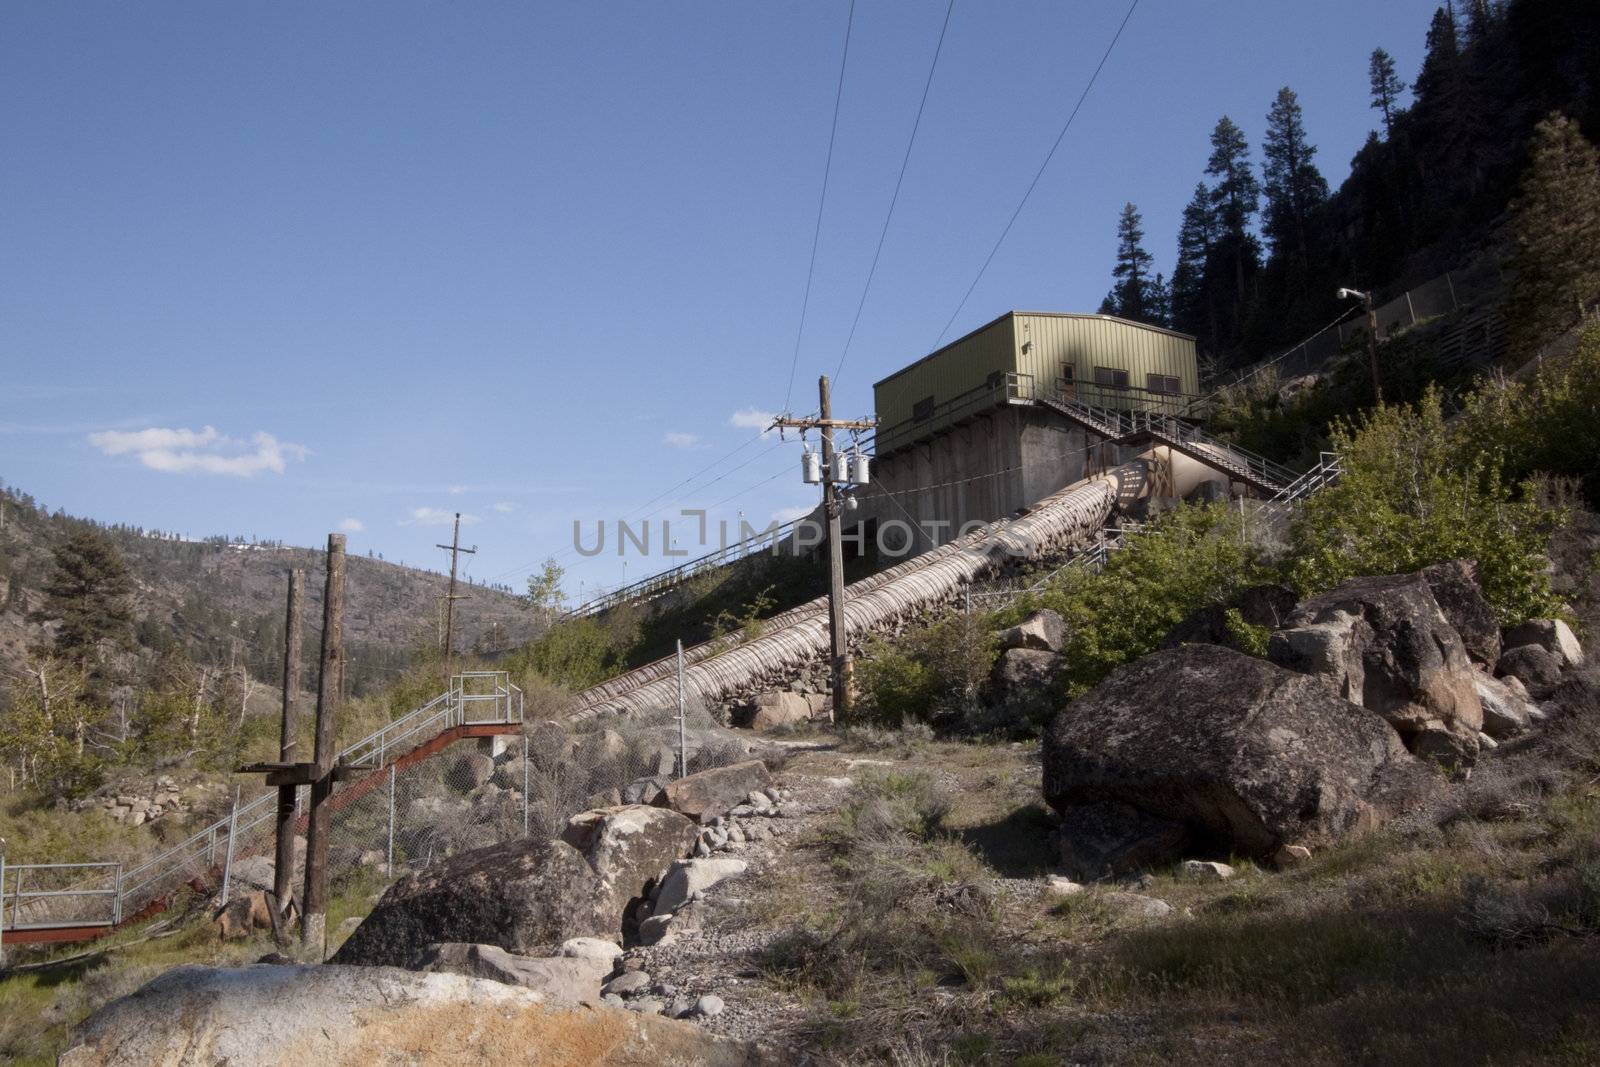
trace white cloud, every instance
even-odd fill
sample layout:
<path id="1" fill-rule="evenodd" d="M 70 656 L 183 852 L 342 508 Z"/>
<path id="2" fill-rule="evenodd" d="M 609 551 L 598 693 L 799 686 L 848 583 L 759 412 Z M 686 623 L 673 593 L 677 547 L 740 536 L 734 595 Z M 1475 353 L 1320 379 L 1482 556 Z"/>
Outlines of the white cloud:
<path id="1" fill-rule="evenodd" d="M 691 449 L 697 446 L 701 440 L 697 434 L 682 432 L 668 432 L 664 435 L 663 442 L 670 447 L 681 449 Z"/>
<path id="2" fill-rule="evenodd" d="M 492 510 L 498 513 L 505 514 L 509 514 L 515 510 L 515 505 L 508 502 L 498 502 L 490 506 Z"/>
<path id="3" fill-rule="evenodd" d="M 784 523 L 802 518 L 817 509 L 815 504 L 807 506 L 798 506 L 781 508 L 771 514 L 771 520 L 780 523 Z"/>
<path id="4" fill-rule="evenodd" d="M 448 488 L 447 492 L 451 495 L 463 495 L 466 491 L 467 487 L 463 485 L 453 485 Z"/>
<path id="5" fill-rule="evenodd" d="M 340 530 L 349 533 L 355 533 L 363 531 L 365 527 L 363 522 L 357 518 L 350 517 L 342 519 L 338 525 Z"/>
<path id="6" fill-rule="evenodd" d="M 400 521 L 400 525 L 427 525 L 450 526 L 454 523 L 455 513 L 450 510 L 424 506 L 412 509 L 409 518 Z M 480 521 L 478 516 L 463 513 L 460 518 L 463 526 L 470 525 Z"/>
<path id="7" fill-rule="evenodd" d="M 752 408 L 738 410 L 730 416 L 729 423 L 732 427 L 747 429 L 756 429 L 765 432 L 776 416 L 775 413 Z"/>
<path id="8" fill-rule="evenodd" d="M 287 460 L 303 461 L 310 452 L 304 446 L 280 441 L 270 433 L 256 432 L 248 442 L 225 435 L 209 425 L 198 431 L 185 428 L 150 428 L 134 431 L 105 431 L 88 434 L 89 442 L 108 456 L 133 454 L 145 466 L 154 470 L 172 473 L 195 472 L 247 477 L 266 471 L 283 474 Z"/>

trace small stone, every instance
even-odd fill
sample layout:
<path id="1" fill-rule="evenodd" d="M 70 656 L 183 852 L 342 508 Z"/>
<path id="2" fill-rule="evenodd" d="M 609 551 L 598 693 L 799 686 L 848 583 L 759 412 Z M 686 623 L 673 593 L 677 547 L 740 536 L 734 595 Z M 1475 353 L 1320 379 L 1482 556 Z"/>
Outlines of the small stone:
<path id="1" fill-rule="evenodd" d="M 701 839 L 696 844 L 694 850 L 694 855 L 699 858 L 710 857 L 711 851 L 705 840 Z"/>
<path id="2" fill-rule="evenodd" d="M 666 943 L 670 934 L 671 914 L 662 914 L 653 916 L 639 924 L 639 937 L 641 944 L 648 946 Z"/>
<path id="3" fill-rule="evenodd" d="M 748 795 L 746 803 L 755 811 L 759 812 L 770 810 L 773 806 L 771 801 L 764 792 L 758 790 L 752 792 Z"/>
<path id="4" fill-rule="evenodd" d="M 756 814 L 756 809 L 748 804 L 742 804 L 732 808 L 729 814 L 733 816 L 748 817 Z"/>
<path id="5" fill-rule="evenodd" d="M 1048 875 L 1046 881 L 1046 892 L 1057 897 L 1062 897 L 1078 895 L 1084 892 L 1084 886 L 1063 876 L 1057 875 Z"/>
<path id="6" fill-rule="evenodd" d="M 612 1007 L 625 1007 L 625 1002 L 621 997 L 615 994 L 608 993 L 602 995 L 601 999 L 602 1003 Z"/>
<path id="7" fill-rule="evenodd" d="M 783 793 L 780 789 L 774 786 L 768 786 L 762 791 L 771 802 L 776 803 L 784 798 Z"/>
<path id="8" fill-rule="evenodd" d="M 1145 918 L 1160 918 L 1169 915 L 1173 910 L 1171 905 L 1159 899 L 1126 892 L 1113 892 L 1105 895 L 1103 899 L 1109 904 L 1124 914 Z"/>
<path id="9" fill-rule="evenodd" d="M 1221 881 L 1234 877 L 1235 869 L 1228 864 L 1212 861 L 1187 860 L 1181 866 L 1182 873 L 1185 877 L 1198 880 Z"/>
<path id="10" fill-rule="evenodd" d="M 646 989 L 651 985 L 652 980 L 650 975 L 642 970 L 626 971 L 606 984 L 602 990 L 603 994 L 612 994 L 620 997 L 636 993 Z"/>
<path id="11" fill-rule="evenodd" d="M 657 1015 L 662 1013 L 664 1004 L 661 1000 L 653 997 L 640 997 L 627 1003 L 628 1009 L 643 1014 Z"/>
<path id="12" fill-rule="evenodd" d="M 701 1017 L 710 1018 L 718 1016 L 723 1012 L 725 1005 L 721 998 L 713 994 L 707 994 L 698 998 L 694 1006 L 694 1014 Z"/>
<path id="13" fill-rule="evenodd" d="M 1293 844 L 1286 844 L 1279 847 L 1272 857 L 1273 864 L 1280 869 L 1287 869 L 1308 861 L 1311 857 L 1311 851 L 1305 846 Z"/>
<path id="14" fill-rule="evenodd" d="M 674 997 L 671 1003 L 670 1009 L 667 1013 L 673 1018 L 686 1018 L 694 1012 L 696 1001 L 684 996 Z"/>
<path id="15" fill-rule="evenodd" d="M 590 958 L 610 963 L 623 954 L 623 950 L 614 943 L 600 938 L 588 937 L 578 937 L 567 940 L 560 946 L 558 954 L 563 957 L 572 958 Z"/>
<path id="16" fill-rule="evenodd" d="M 731 824 L 728 830 L 728 842 L 735 844 L 742 844 L 746 841 L 746 836 L 743 830 L 736 824 Z"/>

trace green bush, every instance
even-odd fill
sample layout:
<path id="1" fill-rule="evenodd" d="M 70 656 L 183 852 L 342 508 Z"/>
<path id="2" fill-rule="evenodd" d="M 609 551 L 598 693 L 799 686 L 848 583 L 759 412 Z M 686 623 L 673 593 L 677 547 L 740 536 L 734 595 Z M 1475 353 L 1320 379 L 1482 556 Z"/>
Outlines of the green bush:
<path id="1" fill-rule="evenodd" d="M 1479 447 L 1446 424 L 1439 394 L 1431 389 L 1417 407 L 1382 407 L 1334 428 L 1334 442 L 1343 459 L 1341 480 L 1309 498 L 1293 527 L 1288 579 L 1302 594 L 1314 594 L 1355 576 L 1411 572 L 1436 563 L 1462 558 L 1475 559 L 1483 591 L 1506 625 L 1555 612 L 1543 555 L 1561 515 L 1540 506 L 1527 491 L 1517 492 L 1503 473 L 1499 453 Z"/>
<path id="2" fill-rule="evenodd" d="M 910 722 L 928 722 L 942 727 L 959 728 L 980 710 L 981 691 L 996 658 L 996 642 L 989 617 L 958 614 L 909 630 L 896 638 L 873 637 L 866 655 L 855 666 L 855 679 L 860 696 L 852 718 L 891 728 Z"/>
<path id="3" fill-rule="evenodd" d="M 1059 677 L 1065 696 L 1075 697 L 1093 686 L 1116 667 L 1155 650 L 1176 624 L 1201 607 L 1225 602 L 1243 588 L 1271 579 L 1273 574 L 1243 528 L 1240 516 L 1222 504 L 1177 507 L 1129 537 L 1127 547 L 1113 554 L 1099 575 L 1070 569 L 1042 593 L 1012 607 L 999 621 L 1008 622 L 1038 607 L 1050 607 L 1061 614 L 1069 630 Z"/>

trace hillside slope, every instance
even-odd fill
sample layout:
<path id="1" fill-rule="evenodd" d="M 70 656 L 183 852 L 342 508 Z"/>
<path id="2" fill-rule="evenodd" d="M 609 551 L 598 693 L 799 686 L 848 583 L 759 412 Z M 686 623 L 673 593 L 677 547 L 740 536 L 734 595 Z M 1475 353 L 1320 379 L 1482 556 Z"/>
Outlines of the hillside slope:
<path id="1" fill-rule="evenodd" d="M 18 666 L 28 649 L 48 639 L 47 627 L 26 617 L 41 604 L 55 546 L 79 529 L 90 526 L 113 542 L 126 561 L 133 582 L 136 655 L 144 659 L 175 640 L 200 664 L 223 666 L 240 660 L 257 679 L 273 682 L 281 669 L 285 575 L 291 567 L 307 572 L 307 647 L 314 648 L 320 632 L 323 551 L 269 543 L 243 544 L 219 537 L 193 541 L 41 511 L 28 495 L 9 488 L 0 492 L 5 521 L 0 528 L 0 672 Z M 358 693 L 383 683 L 439 638 L 439 599 L 449 586 L 447 576 L 353 554 L 349 559 L 345 625 L 352 691 Z M 474 585 L 464 590 L 473 598 L 457 611 L 457 650 L 488 652 L 516 646 L 530 639 L 536 626 L 525 601 L 503 590 Z"/>

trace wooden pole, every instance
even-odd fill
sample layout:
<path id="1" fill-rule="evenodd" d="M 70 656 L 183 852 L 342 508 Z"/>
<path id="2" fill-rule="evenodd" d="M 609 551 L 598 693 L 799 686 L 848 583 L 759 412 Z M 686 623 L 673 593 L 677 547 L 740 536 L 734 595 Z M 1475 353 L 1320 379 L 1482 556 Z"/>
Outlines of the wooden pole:
<path id="1" fill-rule="evenodd" d="M 446 604 L 445 636 L 444 641 L 444 657 L 445 677 L 448 681 L 453 675 L 453 615 L 454 603 L 459 599 L 469 599 L 467 595 L 457 595 L 458 563 L 460 553 L 474 554 L 477 549 L 461 549 L 459 542 L 459 535 L 461 519 L 460 513 L 455 513 L 453 539 L 450 545 L 439 544 L 435 547 L 451 551 L 451 569 Z"/>
<path id="2" fill-rule="evenodd" d="M 1367 349 L 1369 360 L 1369 368 L 1374 390 L 1376 405 L 1381 407 L 1383 403 L 1383 395 L 1381 385 L 1377 353 L 1378 334 L 1378 321 L 1371 291 L 1364 293 L 1364 300 L 1368 326 Z"/>
<path id="3" fill-rule="evenodd" d="M 842 550 L 841 503 L 837 487 L 833 479 L 833 462 L 835 451 L 831 413 L 831 395 L 829 378 L 824 375 L 819 380 L 820 420 L 825 514 L 828 521 L 829 583 L 829 615 L 831 646 L 831 683 L 835 719 L 845 721 L 849 711 L 850 701 L 850 666 L 848 656 Z"/>
<path id="4" fill-rule="evenodd" d="M 288 579 L 283 669 L 283 685 L 280 744 L 280 760 L 289 765 L 296 761 L 303 634 L 301 626 L 304 572 L 296 568 L 289 571 Z M 274 887 L 275 904 L 280 916 L 285 915 L 292 896 L 295 874 L 294 833 L 298 786 L 286 785 L 278 788 L 276 816 L 276 845 Z"/>
<path id="5" fill-rule="evenodd" d="M 343 669 L 342 628 L 345 576 L 345 536 L 335 533 L 328 537 L 318 699 L 316 711 L 313 775 L 307 837 L 306 877 L 303 901 L 302 942 L 325 954 L 328 881 L 327 860 L 331 810 L 329 803 L 335 782 L 332 773 L 335 754 L 337 717 Z"/>

